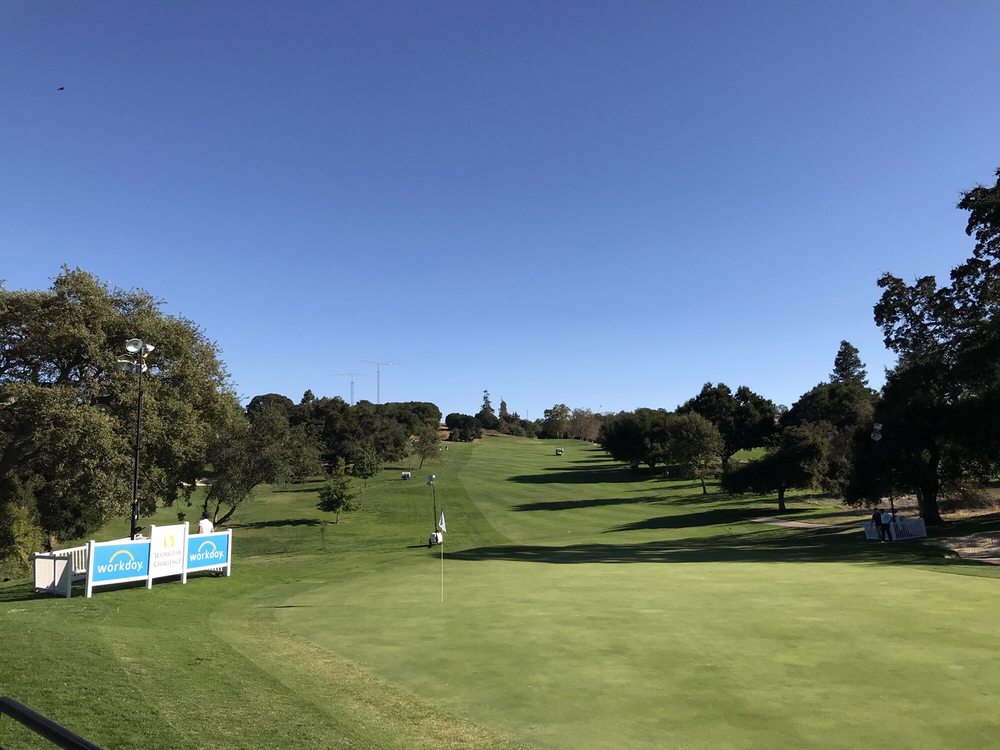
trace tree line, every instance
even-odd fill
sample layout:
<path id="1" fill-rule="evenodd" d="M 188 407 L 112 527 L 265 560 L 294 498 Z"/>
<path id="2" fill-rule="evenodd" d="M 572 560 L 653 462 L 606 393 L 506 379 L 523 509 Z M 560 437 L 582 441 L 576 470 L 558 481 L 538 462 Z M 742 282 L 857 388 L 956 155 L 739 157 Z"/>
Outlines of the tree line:
<path id="1" fill-rule="evenodd" d="M 574 438 L 593 442 L 597 437 L 604 416 L 584 408 L 571 409 L 563 403 L 557 404 L 543 412 L 543 417 L 533 421 L 521 418 L 517 412 L 509 412 L 506 402 L 501 399 L 498 411 L 493 408 L 488 390 L 484 390 L 482 406 L 476 414 L 451 413 L 444 419 L 449 432 L 449 440 L 462 442 L 478 439 L 485 429 L 517 437 L 548 438 Z"/>
<path id="2" fill-rule="evenodd" d="M 423 460 L 435 453 L 440 409 L 428 403 L 347 405 L 342 399 L 316 398 L 308 391 L 298 405 L 275 393 L 256 397 L 243 409 L 215 345 L 191 320 L 163 313 L 161 302 L 143 289 L 115 289 L 86 271 L 64 267 L 47 290 L 14 292 L 0 284 L 0 564 L 22 570 L 30 552 L 94 532 L 113 517 L 127 518 L 132 499 L 133 456 L 139 383 L 134 368 L 120 369 L 117 362 L 128 339 L 139 338 L 156 346 L 142 375 L 142 428 L 140 433 L 138 506 L 140 516 L 150 516 L 159 506 L 189 507 L 199 480 L 212 477 L 202 506 L 223 524 L 260 484 L 287 481 L 326 472 L 373 476 L 383 462 L 399 460 L 412 450 Z"/>
<path id="3" fill-rule="evenodd" d="M 942 523 L 939 500 L 943 492 L 955 496 L 995 478 L 1000 468 L 1000 245 L 1000 171 L 996 169 L 994 185 L 975 187 L 963 193 L 957 207 L 968 213 L 966 234 L 975 240 L 972 256 L 951 270 L 948 283 L 941 284 L 931 275 L 909 283 L 887 272 L 877 280 L 882 293 L 873 311 L 887 347 L 898 356 L 879 393 L 867 388 L 867 373 L 855 347 L 843 340 L 828 381 L 815 386 L 786 410 L 740 386 L 734 394 L 727 386 L 706 384 L 700 394 L 672 412 L 642 409 L 605 419 L 599 440 L 612 457 L 634 464 L 668 464 L 688 473 L 717 471 L 727 492 L 776 493 L 782 510 L 787 489 L 819 488 L 838 495 L 851 504 L 873 504 L 900 492 L 915 495 L 921 517 L 929 524 Z M 703 464 L 698 468 L 677 448 L 678 419 L 691 412 L 702 416 L 719 434 L 700 424 Z M 738 449 L 763 446 L 763 456 L 737 465 L 730 460 Z M 715 463 L 707 459 L 715 446 Z"/>
<path id="4" fill-rule="evenodd" d="M 192 320 L 163 313 L 161 302 L 143 289 L 115 289 L 86 271 L 64 267 L 47 290 L 11 291 L 0 284 L 0 554 L 25 564 L 27 552 L 94 531 L 112 517 L 126 517 L 131 500 L 132 456 L 139 378 L 115 365 L 127 339 L 138 337 L 157 346 L 142 380 L 143 401 L 138 500 L 142 517 L 162 506 L 191 502 L 195 485 L 211 468 L 214 478 L 203 503 L 220 522 L 228 520 L 259 484 L 286 481 L 320 472 L 373 476 L 381 464 L 415 452 L 422 461 L 436 453 L 440 409 L 426 402 L 348 405 L 341 398 L 317 398 L 308 390 L 297 404 L 281 394 L 263 394 L 242 408 L 216 346 Z M 450 414 L 445 419 L 451 440 L 472 440 L 484 430 L 523 436 L 598 440 L 610 454 L 633 465 L 661 466 L 702 480 L 717 474 L 727 492 L 776 492 L 781 506 L 789 488 L 821 487 L 853 503 L 874 502 L 892 493 L 914 493 L 926 523 L 941 522 L 939 497 L 996 477 L 1000 452 L 1000 168 L 994 184 L 966 190 L 957 206 L 967 213 L 966 233 L 975 240 L 972 256 L 953 269 L 946 284 L 928 275 L 909 283 L 887 272 L 877 281 L 882 293 L 873 315 L 897 361 L 879 393 L 871 390 L 856 348 L 842 341 L 831 375 L 786 410 L 748 389 L 710 383 L 676 410 L 646 409 L 606 416 L 556 403 L 534 422 L 510 412 L 502 399 L 496 412 L 487 391 L 476 415 Z M 766 449 L 761 457 L 741 463 L 732 459 L 742 449 L 760 446 Z"/>

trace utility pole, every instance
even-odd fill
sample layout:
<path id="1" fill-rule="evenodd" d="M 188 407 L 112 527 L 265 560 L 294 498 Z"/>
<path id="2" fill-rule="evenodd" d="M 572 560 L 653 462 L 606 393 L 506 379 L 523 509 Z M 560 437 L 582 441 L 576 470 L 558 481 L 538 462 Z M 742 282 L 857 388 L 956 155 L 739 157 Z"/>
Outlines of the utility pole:
<path id="1" fill-rule="evenodd" d="M 380 370 L 382 366 L 392 366 L 394 363 L 386 361 L 362 360 L 363 362 L 376 365 L 377 373 L 377 404 L 380 404 Z"/>
<path id="2" fill-rule="evenodd" d="M 351 372 L 341 372 L 337 375 L 344 376 L 348 376 L 351 378 L 350 383 L 350 405 L 354 406 L 354 378 L 361 375 L 361 373 Z"/>

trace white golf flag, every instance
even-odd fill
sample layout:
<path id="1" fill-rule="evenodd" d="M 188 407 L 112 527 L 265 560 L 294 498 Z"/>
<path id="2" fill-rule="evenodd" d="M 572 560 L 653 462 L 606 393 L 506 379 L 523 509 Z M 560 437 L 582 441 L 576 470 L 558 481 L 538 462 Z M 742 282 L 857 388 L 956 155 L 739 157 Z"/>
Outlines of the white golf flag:
<path id="1" fill-rule="evenodd" d="M 438 520 L 438 526 L 442 532 L 447 532 L 445 521 L 445 517 L 443 509 Z"/>

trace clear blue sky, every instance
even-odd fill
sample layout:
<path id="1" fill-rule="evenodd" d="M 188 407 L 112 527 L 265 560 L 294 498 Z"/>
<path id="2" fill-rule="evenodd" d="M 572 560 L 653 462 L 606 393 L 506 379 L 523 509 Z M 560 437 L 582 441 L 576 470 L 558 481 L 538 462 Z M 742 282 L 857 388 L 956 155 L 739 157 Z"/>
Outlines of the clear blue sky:
<path id="1" fill-rule="evenodd" d="M 828 376 L 841 339 L 855 343 L 877 387 L 891 358 L 871 317 L 880 273 L 943 276 L 972 250 L 956 203 L 962 190 L 991 181 L 1000 160 L 1000 99 L 997 95 L 998 2 L 316 2 L 130 2 L 66 3 L 2 0 L 0 8 L 0 273 L 9 289 L 45 289 L 62 264 L 83 267 L 118 287 L 143 287 L 166 301 L 166 310 L 195 320 L 220 347 L 239 394 L 349 395 L 350 380 L 336 373 L 356 371 L 355 397 L 376 400 L 375 358 L 399 363 L 382 371 L 381 401 L 430 400 L 447 411 L 478 411 L 483 390 L 532 419 L 554 403 L 612 411 L 643 406 L 674 408 L 708 381 L 744 385 L 785 405 Z"/>

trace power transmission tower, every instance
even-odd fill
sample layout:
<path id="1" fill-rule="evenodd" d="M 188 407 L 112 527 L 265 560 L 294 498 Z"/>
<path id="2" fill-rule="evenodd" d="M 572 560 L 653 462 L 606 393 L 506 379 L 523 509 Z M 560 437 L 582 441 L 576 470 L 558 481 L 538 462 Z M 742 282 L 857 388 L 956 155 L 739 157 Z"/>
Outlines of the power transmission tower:
<path id="1" fill-rule="evenodd" d="M 356 376 L 360 376 L 362 373 L 350 372 L 341 372 L 337 375 L 344 376 L 348 376 L 351 378 L 350 383 L 350 405 L 354 406 L 354 380 Z"/>
<path id="2" fill-rule="evenodd" d="M 382 366 L 391 366 L 396 363 L 385 361 L 366 360 L 362 360 L 363 362 L 376 365 L 377 373 L 377 404 L 380 404 L 380 371 Z"/>

